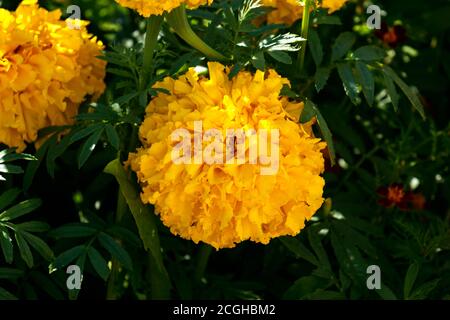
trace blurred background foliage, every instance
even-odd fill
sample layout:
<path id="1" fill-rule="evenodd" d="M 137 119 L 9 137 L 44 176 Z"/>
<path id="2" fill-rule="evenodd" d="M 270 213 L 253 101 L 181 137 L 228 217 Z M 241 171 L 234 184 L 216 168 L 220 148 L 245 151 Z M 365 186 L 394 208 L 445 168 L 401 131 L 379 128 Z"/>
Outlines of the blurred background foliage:
<path id="1" fill-rule="evenodd" d="M 208 248 L 173 236 L 162 224 L 158 224 L 165 265 L 171 281 L 170 297 L 184 299 L 260 299 L 450 299 L 450 118 L 449 99 L 450 1 L 405 0 L 387 1 L 372 1 L 383 9 L 382 30 L 372 31 L 366 27 L 368 1 L 352 1 L 332 19 L 314 19 L 304 74 L 293 73 L 289 61 L 296 53 L 286 56 L 263 51 L 233 50 L 233 58 L 240 68 L 256 68 L 273 67 L 292 80 L 292 95 L 312 99 L 329 125 L 336 152 L 336 165 L 328 165 L 326 172 L 325 204 L 299 236 L 275 239 L 268 246 L 245 242 L 236 248 L 213 252 Z M 113 0 L 46 0 L 39 3 L 48 9 L 65 8 L 70 4 L 80 5 L 83 19 L 91 20 L 89 29 L 109 46 L 106 58 L 110 63 L 107 91 L 91 114 L 83 113 L 68 137 L 57 143 L 55 134 L 36 152 L 30 147 L 23 156 L 1 147 L 0 157 L 0 298 L 43 299 L 99 299 L 103 298 L 146 299 L 152 297 L 152 287 L 158 282 L 151 278 L 147 258 L 131 214 L 116 220 L 117 187 L 113 177 L 103 173 L 104 166 L 117 156 L 117 150 L 123 150 L 124 139 L 140 121 L 149 91 L 143 94 L 137 89 L 139 80 L 129 76 L 139 71 L 145 23 L 135 13 L 120 7 Z M 343 65 L 358 66 L 356 49 L 368 45 L 383 48 L 383 60 L 409 84 L 424 106 L 424 121 L 405 96 L 398 94 L 397 112 L 391 102 L 385 76 L 375 60 L 367 60 L 366 67 L 373 75 L 373 93 L 358 82 L 356 91 L 345 94 L 343 86 L 349 81 L 339 70 Z M 225 8 L 233 8 L 235 13 L 242 9 L 242 1 L 216 0 L 214 6 L 189 12 L 195 30 L 222 52 L 229 52 L 228 36 L 214 24 L 221 24 L 234 32 Z M 202 56 L 190 49 L 165 27 L 154 68 L 153 82 L 165 75 L 179 74 L 191 66 L 205 65 Z M 81 291 L 67 291 L 65 267 L 73 263 L 83 266 L 84 277 Z M 368 265 L 381 266 L 382 290 L 367 290 Z M 245 41 L 259 43 L 267 33 L 236 33 Z M 13 10 L 19 1 L 1 0 L 1 7 Z M 283 33 L 299 34 L 299 23 L 289 29 L 279 26 Z M 338 60 L 333 54 L 347 46 Z M 215 11 L 218 20 L 213 23 L 208 20 Z M 121 265 L 112 274 L 110 270 L 113 264 Z"/>

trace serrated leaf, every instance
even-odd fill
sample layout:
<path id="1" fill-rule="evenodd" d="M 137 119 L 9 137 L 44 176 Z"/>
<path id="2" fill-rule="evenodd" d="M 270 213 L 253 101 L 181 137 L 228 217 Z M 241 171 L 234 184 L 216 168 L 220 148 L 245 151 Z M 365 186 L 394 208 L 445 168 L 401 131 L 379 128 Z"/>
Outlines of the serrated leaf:
<path id="1" fill-rule="evenodd" d="M 386 55 L 385 51 L 381 48 L 376 46 L 370 45 L 366 46 L 361 47 L 354 51 L 353 55 L 355 59 L 367 61 L 376 61 L 384 59 Z"/>
<path id="2" fill-rule="evenodd" d="M 416 289 L 413 291 L 409 297 L 409 299 L 414 300 L 424 299 L 428 297 L 431 292 L 435 289 L 441 280 L 442 279 L 436 279 L 427 282 L 420 286 Z"/>
<path id="3" fill-rule="evenodd" d="M 76 132 L 71 136 L 70 140 L 70 144 L 72 144 L 94 133 L 95 132 L 102 130 L 104 127 L 104 125 L 102 124 L 95 124 L 93 125 L 87 126 L 87 127 L 80 130 Z"/>
<path id="4" fill-rule="evenodd" d="M 0 268 L 0 279 L 12 279 L 21 277 L 24 273 L 23 271 L 19 269 L 7 268 Z"/>
<path id="5" fill-rule="evenodd" d="M 251 62 L 252 64 L 256 69 L 264 71 L 265 69 L 265 62 L 264 53 L 261 51 L 257 51 L 251 58 Z"/>
<path id="6" fill-rule="evenodd" d="M 34 263 L 33 257 L 30 248 L 28 244 L 24 238 L 21 233 L 15 233 L 15 236 L 16 242 L 18 246 L 20 254 L 22 258 L 26 263 L 29 268 L 32 268 Z"/>
<path id="7" fill-rule="evenodd" d="M 134 92 L 122 96 L 116 99 L 115 102 L 119 104 L 119 105 L 123 105 L 127 103 L 133 99 L 139 96 L 141 92 Z"/>
<path id="8" fill-rule="evenodd" d="M 38 160 L 37 161 L 33 161 L 28 164 L 26 170 L 25 170 L 23 187 L 26 192 L 31 186 L 34 177 L 44 158 L 46 153 L 47 153 L 49 146 L 56 143 L 57 139 L 57 134 L 53 134 L 37 151 L 35 156 Z"/>
<path id="9" fill-rule="evenodd" d="M 394 82 L 391 77 L 390 77 L 385 73 L 383 72 L 384 83 L 388 94 L 395 111 L 397 112 L 398 110 L 399 101 L 400 97 L 395 86 Z"/>
<path id="10" fill-rule="evenodd" d="M 96 228 L 87 225 L 79 224 L 70 224 L 68 225 L 62 226 L 55 229 L 50 232 L 49 235 L 56 238 L 76 238 L 89 237 L 94 235 L 98 232 Z"/>
<path id="11" fill-rule="evenodd" d="M 362 90 L 365 97 L 369 105 L 369 106 L 373 106 L 375 93 L 375 83 L 374 78 L 371 72 L 365 63 L 358 61 L 357 61 L 355 65 L 356 74 L 360 84 L 362 86 Z"/>
<path id="12" fill-rule="evenodd" d="M 311 227 L 312 228 L 309 228 L 307 233 L 310 244 L 312 248 L 319 260 L 319 262 L 323 268 L 327 270 L 331 270 L 331 266 L 329 261 L 328 256 L 324 248 L 319 235 L 318 234 L 316 229 Z"/>
<path id="13" fill-rule="evenodd" d="M 104 233 L 100 233 L 98 237 L 98 239 L 100 243 L 111 255 L 113 257 L 119 261 L 126 269 L 131 270 L 132 270 L 132 262 L 131 258 L 127 252 L 110 236 Z"/>
<path id="14" fill-rule="evenodd" d="M 0 173 L 16 174 L 20 174 L 23 173 L 23 169 L 20 167 L 16 165 L 6 164 L 0 164 Z"/>
<path id="15" fill-rule="evenodd" d="M 290 287 L 288 289 L 283 295 L 283 299 L 291 300 L 295 300 L 300 299 L 320 288 L 328 287 L 327 286 L 329 282 L 325 279 L 313 276 L 306 276 L 300 278 L 294 282 L 294 284 Z"/>
<path id="16" fill-rule="evenodd" d="M 43 240 L 36 236 L 30 233 L 23 231 L 22 230 L 21 234 L 28 243 L 47 261 L 49 261 L 53 260 L 54 256 L 53 252 L 50 248 Z"/>
<path id="17" fill-rule="evenodd" d="M 419 113 L 422 117 L 424 119 L 426 118 L 423 105 L 418 96 L 395 72 L 394 70 L 387 66 L 384 66 L 383 70 L 386 74 L 388 76 L 396 83 L 407 97 L 410 102 L 412 105 Z"/>
<path id="18" fill-rule="evenodd" d="M 21 191 L 20 189 L 15 188 L 5 191 L 0 197 L 0 211 L 1 211 L 12 204 L 17 198 L 20 195 Z"/>
<path id="19" fill-rule="evenodd" d="M 335 149 L 332 134 L 325 119 L 315 104 L 311 100 L 307 100 L 304 108 L 301 115 L 301 122 L 304 123 L 310 120 L 315 116 L 317 120 L 317 125 L 318 123 L 323 138 L 327 144 L 327 148 L 330 159 L 331 164 L 334 165 L 335 163 Z"/>
<path id="20" fill-rule="evenodd" d="M 16 297 L 8 291 L 1 287 L 0 288 L 0 300 L 18 300 L 18 298 Z"/>
<path id="21" fill-rule="evenodd" d="M 360 102 L 359 94 L 359 90 L 351 67 L 348 63 L 339 63 L 337 66 L 339 75 L 343 83 L 344 88 L 347 95 L 349 97 L 353 104 L 358 105 Z"/>
<path id="22" fill-rule="evenodd" d="M 280 240 L 297 258 L 301 258 L 309 262 L 314 265 L 319 266 L 319 263 L 313 254 L 300 241 L 294 237 L 290 237 L 286 236 L 285 237 L 281 237 L 279 238 Z"/>
<path id="23" fill-rule="evenodd" d="M 39 207 L 42 203 L 40 199 L 29 199 L 31 200 L 26 200 L 6 210 L 2 213 L 0 215 L 0 221 L 9 221 L 17 218 L 27 214 L 33 211 Z"/>
<path id="24" fill-rule="evenodd" d="M 70 263 L 76 259 L 86 251 L 86 247 L 83 245 L 79 245 L 77 246 L 72 248 L 66 251 L 65 251 L 58 256 L 56 258 L 53 264 L 54 268 L 60 269 L 66 266 Z"/>
<path id="25" fill-rule="evenodd" d="M 420 266 L 417 262 L 413 262 L 409 267 L 406 274 L 404 282 L 404 286 L 403 290 L 404 294 L 404 298 L 407 299 L 409 298 L 410 294 L 416 280 L 417 276 L 418 275 Z"/>
<path id="26" fill-rule="evenodd" d="M 39 221 L 28 221 L 23 223 L 17 224 L 16 225 L 17 228 L 25 231 L 37 233 L 42 232 L 48 231 L 50 229 L 50 225 L 46 223 Z"/>
<path id="27" fill-rule="evenodd" d="M 78 158 L 78 168 L 82 168 L 86 161 L 87 161 L 94 150 L 103 132 L 103 127 L 102 129 L 93 133 L 86 141 L 81 148 L 80 151 Z"/>
<path id="28" fill-rule="evenodd" d="M 135 80 L 135 78 L 133 74 L 128 71 L 122 69 L 114 68 L 107 68 L 107 72 L 115 75 L 127 78 L 134 80 Z"/>
<path id="29" fill-rule="evenodd" d="M 319 92 L 325 87 L 325 86 L 328 81 L 331 71 L 332 70 L 328 67 L 324 67 L 322 68 L 318 68 L 314 77 L 315 81 L 315 87 L 318 93 Z"/>
<path id="30" fill-rule="evenodd" d="M 107 124 L 105 128 L 108 140 L 112 147 L 113 146 L 117 151 L 120 147 L 120 139 L 118 134 L 116 130 L 111 124 Z"/>
<path id="31" fill-rule="evenodd" d="M 0 243 L 5 261 L 10 265 L 13 261 L 13 257 L 14 259 L 13 252 L 14 248 L 13 247 L 12 239 L 7 229 L 2 226 L 0 226 Z"/>
<path id="32" fill-rule="evenodd" d="M 108 267 L 107 262 L 95 248 L 91 247 L 90 247 L 88 251 L 88 256 L 91 263 L 94 269 L 101 278 L 105 281 L 107 280 L 109 275 L 110 271 Z"/>
<path id="33" fill-rule="evenodd" d="M 353 46 L 356 41 L 356 36 L 351 32 L 344 32 L 339 35 L 334 44 L 332 48 L 332 61 L 335 61 L 344 57 L 349 51 Z"/>
<path id="34" fill-rule="evenodd" d="M 313 29 L 312 28 L 309 32 L 309 48 L 311 52 L 314 61 L 317 67 L 320 66 L 323 60 L 323 50 L 322 46 L 321 41 L 317 32 Z"/>
<path id="35" fill-rule="evenodd" d="M 288 64 L 289 65 L 293 63 L 292 59 L 288 53 L 281 51 L 268 51 L 267 53 L 273 58 L 278 61 L 284 64 Z"/>

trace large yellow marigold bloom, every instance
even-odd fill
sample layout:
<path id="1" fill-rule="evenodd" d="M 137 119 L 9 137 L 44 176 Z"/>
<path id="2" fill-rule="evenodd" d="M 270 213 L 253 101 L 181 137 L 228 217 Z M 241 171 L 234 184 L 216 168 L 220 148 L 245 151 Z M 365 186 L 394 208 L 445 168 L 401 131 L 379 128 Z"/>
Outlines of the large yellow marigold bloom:
<path id="1" fill-rule="evenodd" d="M 272 24 L 283 24 L 290 25 L 302 18 L 303 12 L 303 7 L 298 0 L 261 0 L 264 6 L 272 7 L 275 9 L 268 14 L 267 21 Z M 323 0 L 321 4 L 317 0 L 317 4 L 324 8 L 327 8 L 329 13 L 339 10 L 348 0 Z"/>
<path id="2" fill-rule="evenodd" d="M 193 68 L 178 79 L 167 78 L 155 86 L 167 90 L 171 94 L 161 93 L 151 101 L 146 110 L 146 116 L 139 133 L 143 147 L 129 157 L 128 162 L 136 173 L 142 188 L 141 198 L 144 203 L 154 204 L 163 222 L 174 234 L 196 242 L 203 241 L 218 249 L 233 247 L 240 242 L 248 239 L 265 244 L 272 238 L 284 235 L 296 235 L 321 206 L 324 181 L 320 175 L 324 169 L 324 159 L 321 151 L 327 145 L 313 136 L 311 124 L 298 124 L 298 118 L 304 103 L 294 103 L 280 95 L 283 85 L 289 85 L 289 81 L 270 69 L 267 73 L 258 70 L 255 74 L 240 71 L 233 79 L 229 80 L 230 69 L 218 63 L 209 63 L 209 77 L 200 76 Z M 246 162 L 242 164 L 175 164 L 170 157 L 174 146 L 171 135 L 176 128 L 187 128 L 193 137 L 195 123 L 201 119 L 204 130 L 215 128 L 225 132 L 227 128 L 251 130 L 279 129 L 279 169 L 274 175 L 261 175 L 262 165 Z M 246 144 L 246 157 L 250 146 Z"/>
<path id="3" fill-rule="evenodd" d="M 36 141 L 38 130 L 48 126 L 71 124 L 78 107 L 88 94 L 97 97 L 104 91 L 105 62 L 97 58 L 104 46 L 86 31 L 87 22 L 82 21 L 80 30 L 70 29 L 65 21 L 60 20 L 61 11 L 50 12 L 38 7 L 37 0 L 26 0 L 21 3 L 14 13 L 0 8 L 0 142 L 12 147 L 18 147 L 20 151 L 25 148 L 25 143 Z M 72 25 L 76 26 L 76 21 Z"/>
<path id="4" fill-rule="evenodd" d="M 115 0 L 120 4 L 125 7 L 137 10 L 139 14 L 145 17 L 148 17 L 152 15 L 160 15 L 166 12 L 169 12 L 178 7 L 184 4 L 190 9 L 194 9 L 201 5 L 210 4 L 214 1 L 212 0 Z"/>

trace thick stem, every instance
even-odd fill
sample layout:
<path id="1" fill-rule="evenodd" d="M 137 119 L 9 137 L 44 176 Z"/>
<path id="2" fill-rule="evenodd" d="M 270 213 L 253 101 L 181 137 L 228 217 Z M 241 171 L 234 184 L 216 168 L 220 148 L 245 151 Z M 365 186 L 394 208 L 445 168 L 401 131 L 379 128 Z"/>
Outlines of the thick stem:
<path id="1" fill-rule="evenodd" d="M 143 73 L 144 77 L 141 83 L 141 89 L 145 89 L 148 80 L 150 75 L 153 63 L 154 52 L 156 48 L 157 44 L 158 37 L 163 19 L 163 16 L 150 16 L 147 20 L 147 24 L 146 31 L 144 52 L 143 63 Z"/>
<path id="2" fill-rule="evenodd" d="M 308 39 L 309 30 L 310 18 L 310 13 L 311 5 L 313 0 L 305 0 L 305 4 L 303 12 L 301 31 L 301 37 L 305 39 Z M 307 41 L 305 41 L 302 46 L 299 53 L 298 62 L 298 69 L 301 74 L 303 72 L 305 56 L 306 53 Z"/>
<path id="3" fill-rule="evenodd" d="M 171 11 L 167 16 L 167 21 L 179 36 L 191 46 L 204 54 L 208 57 L 212 59 L 221 60 L 227 60 L 227 58 L 206 44 L 203 40 L 198 37 L 192 29 L 187 19 L 185 6 L 181 4 L 181 6 Z"/>
<path id="4" fill-rule="evenodd" d="M 196 270 L 195 273 L 195 279 L 200 282 L 204 275 L 208 262 L 210 256 L 212 252 L 212 247 L 206 244 L 203 244 L 200 249 L 198 253 Z"/>

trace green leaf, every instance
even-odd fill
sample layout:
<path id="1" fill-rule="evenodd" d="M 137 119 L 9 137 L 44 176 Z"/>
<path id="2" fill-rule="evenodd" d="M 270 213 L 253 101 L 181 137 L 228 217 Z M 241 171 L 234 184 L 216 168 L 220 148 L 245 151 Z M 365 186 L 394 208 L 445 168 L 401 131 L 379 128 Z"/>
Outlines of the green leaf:
<path id="1" fill-rule="evenodd" d="M 400 98 L 396 88 L 394 82 L 391 77 L 390 77 L 385 73 L 383 72 L 384 83 L 386 87 L 387 92 L 390 98 L 390 99 L 395 111 L 397 112 L 398 110 L 399 100 Z"/>
<path id="2" fill-rule="evenodd" d="M 413 292 L 409 297 L 409 299 L 414 300 L 421 300 L 429 297 L 429 295 L 437 286 L 441 280 L 442 279 L 436 279 L 425 283 L 413 291 Z"/>
<path id="3" fill-rule="evenodd" d="M 15 238 L 22 258 L 26 263 L 29 268 L 33 268 L 33 257 L 29 246 L 24 238 L 21 233 L 15 233 Z"/>
<path id="4" fill-rule="evenodd" d="M 35 155 L 38 160 L 37 161 L 33 161 L 28 164 L 26 170 L 25 170 L 23 187 L 26 192 L 29 188 L 30 188 L 33 181 L 34 177 L 44 158 L 50 145 L 51 145 L 55 144 L 58 138 L 58 134 L 54 134 L 37 150 L 36 155 Z"/>
<path id="5" fill-rule="evenodd" d="M 339 75 L 343 83 L 344 88 L 347 95 L 349 97 L 353 104 L 357 105 L 361 102 L 359 96 L 359 90 L 351 67 L 350 64 L 346 63 L 339 63 L 337 66 Z"/>
<path id="6" fill-rule="evenodd" d="M 9 221 L 15 219 L 19 217 L 27 214 L 33 211 L 39 207 L 42 203 L 40 199 L 29 199 L 31 200 L 26 200 L 12 207 L 0 214 L 0 221 Z"/>
<path id="7" fill-rule="evenodd" d="M 20 189 L 14 188 L 15 189 L 10 189 L 4 192 L 0 197 L 0 211 L 1 211 L 12 204 L 17 198 L 20 195 L 21 191 Z"/>
<path id="8" fill-rule="evenodd" d="M 105 281 L 107 280 L 109 275 L 110 271 L 108 267 L 107 262 L 94 247 L 90 247 L 88 251 L 88 256 L 91 263 L 94 269 L 101 278 Z"/>
<path id="9" fill-rule="evenodd" d="M 23 169 L 20 167 L 15 165 L 5 164 L 0 164 L 0 173 L 16 174 L 20 174 L 23 173 Z"/>
<path id="10" fill-rule="evenodd" d="M 351 32 L 344 32 L 339 35 L 334 44 L 332 48 L 332 61 L 335 61 L 342 58 L 352 47 L 356 41 L 356 36 Z"/>
<path id="11" fill-rule="evenodd" d="M 293 62 L 291 57 L 290 56 L 290 55 L 285 52 L 281 51 L 268 51 L 267 53 L 273 58 L 278 61 L 282 63 L 290 65 Z"/>
<path id="12" fill-rule="evenodd" d="M 38 160 L 33 155 L 27 154 L 16 153 L 12 153 L 10 154 L 6 154 L 6 155 L 2 157 L 0 155 L 0 163 L 12 162 L 13 161 L 20 160 L 33 161 Z"/>
<path id="13" fill-rule="evenodd" d="M 12 239 L 7 229 L 2 226 L 0 226 L 0 244 L 2 248 L 3 254 L 7 263 L 10 264 L 13 262 L 13 246 Z"/>
<path id="14" fill-rule="evenodd" d="M 75 132 L 71 137 L 70 140 L 70 144 L 72 144 L 94 133 L 95 132 L 101 131 L 104 127 L 104 124 L 95 124 L 93 125 L 87 126 L 87 127 Z"/>
<path id="15" fill-rule="evenodd" d="M 98 239 L 100 243 L 111 255 L 113 257 L 119 261 L 126 269 L 131 270 L 132 270 L 132 262 L 131 258 L 127 252 L 110 236 L 102 232 L 102 233 L 99 234 Z"/>
<path id="16" fill-rule="evenodd" d="M 127 103 L 133 99 L 139 96 L 140 94 L 140 92 L 134 92 L 122 96 L 115 100 L 116 103 L 120 105 L 123 105 Z"/>
<path id="17" fill-rule="evenodd" d="M 13 279 L 21 277 L 24 273 L 23 271 L 19 269 L 7 268 L 0 268 L 0 279 Z"/>
<path id="18" fill-rule="evenodd" d="M 55 229 L 50 232 L 50 236 L 57 238 L 76 238 L 89 237 L 94 235 L 97 233 L 97 229 L 93 227 L 79 223 L 75 224 L 68 224 Z"/>
<path id="19" fill-rule="evenodd" d="M 396 296 L 390 288 L 383 283 L 381 283 L 381 288 L 377 290 L 375 290 L 380 297 L 385 300 L 397 300 L 397 298 Z"/>
<path id="20" fill-rule="evenodd" d="M 23 223 L 17 224 L 16 225 L 17 228 L 28 232 L 32 232 L 36 233 L 41 232 L 45 232 L 49 230 L 50 229 L 50 225 L 46 223 L 39 221 L 28 221 Z"/>
<path id="21" fill-rule="evenodd" d="M 40 288 L 49 295 L 52 299 L 59 300 L 63 300 L 65 299 L 63 294 L 59 287 L 55 284 L 49 276 L 41 272 L 37 271 L 33 271 L 30 275 L 35 285 Z"/>
<path id="22" fill-rule="evenodd" d="M 419 271 L 420 266 L 417 262 L 413 262 L 409 267 L 406 274 L 404 284 L 404 299 L 408 299 L 415 282 Z"/>
<path id="23" fill-rule="evenodd" d="M 264 53 L 261 51 L 259 51 L 252 55 L 251 60 L 252 65 L 257 69 L 264 71 L 265 69 L 265 62 Z"/>
<path id="24" fill-rule="evenodd" d="M 107 72 L 115 75 L 131 79 L 135 79 L 134 75 L 130 72 L 122 69 L 114 68 L 107 68 Z"/>
<path id="25" fill-rule="evenodd" d="M 320 265 L 316 258 L 315 257 L 306 246 L 303 245 L 303 243 L 294 237 L 284 236 L 286 237 L 280 237 L 279 239 L 296 257 L 297 258 L 301 258 L 309 262 L 314 265 L 318 266 Z"/>
<path id="26" fill-rule="evenodd" d="M 384 59 L 386 55 L 385 51 L 381 48 L 376 46 L 370 45 L 366 46 L 361 47 L 354 51 L 353 55 L 355 59 L 366 61 L 375 61 Z"/>
<path id="27" fill-rule="evenodd" d="M 53 264 L 53 265 L 56 269 L 60 269 L 66 266 L 70 263 L 76 259 L 86 251 L 86 249 L 85 245 L 80 245 L 72 248 L 62 253 L 58 256 L 56 258 Z"/>
<path id="28" fill-rule="evenodd" d="M 311 101 L 307 100 L 305 104 L 305 107 L 303 111 L 301 116 L 301 120 L 303 123 L 309 121 L 314 115 L 317 119 L 317 123 L 319 126 L 323 138 L 327 144 L 327 148 L 332 166 L 335 164 L 335 151 L 332 134 L 329 128 L 325 119 L 320 112 L 316 105 Z"/>
<path id="29" fill-rule="evenodd" d="M 365 63 L 358 61 L 356 63 L 356 67 L 355 71 L 360 84 L 361 84 L 363 93 L 369 105 L 369 106 L 373 106 L 375 93 L 375 83 L 374 78 L 371 72 Z"/>
<path id="30" fill-rule="evenodd" d="M 0 288 L 0 300 L 17 300 L 19 299 L 12 294 L 6 290 L 1 287 Z"/>
<path id="31" fill-rule="evenodd" d="M 324 288 L 328 285 L 329 281 L 325 280 L 325 279 L 313 276 L 306 276 L 298 279 L 283 295 L 283 299 L 289 300 L 300 299 L 313 292 L 320 288 Z"/>
<path id="32" fill-rule="evenodd" d="M 387 66 L 383 66 L 383 70 L 387 76 L 391 78 L 400 88 L 407 97 L 412 105 L 419 113 L 422 117 L 424 119 L 426 118 L 423 105 L 418 96 L 395 72 L 394 70 Z"/>
<path id="33" fill-rule="evenodd" d="M 78 158 L 78 169 L 82 168 L 85 163 L 88 159 L 94 150 L 103 132 L 103 127 L 102 129 L 95 132 L 89 137 L 81 148 L 80 151 Z"/>
<path id="34" fill-rule="evenodd" d="M 110 124 L 107 124 L 105 130 L 106 128 L 106 132 L 109 143 L 117 150 L 120 148 L 120 139 L 115 127 Z"/>
<path id="35" fill-rule="evenodd" d="M 328 67 L 321 67 L 323 68 L 318 68 L 314 77 L 315 81 L 315 87 L 318 93 L 319 92 L 325 87 L 325 86 L 328 81 L 331 71 L 332 70 Z"/>
<path id="36" fill-rule="evenodd" d="M 43 240 L 36 236 L 30 233 L 23 231 L 21 232 L 20 232 L 24 238 L 46 261 L 50 261 L 54 259 L 54 255 L 52 250 L 50 248 Z"/>
<path id="37" fill-rule="evenodd" d="M 313 227 L 310 227 L 307 232 L 309 241 L 315 253 L 319 260 L 320 265 L 326 269 L 327 270 L 331 270 L 331 266 L 326 252 L 321 241 L 321 239 L 317 232 L 317 229 Z"/>
<path id="38" fill-rule="evenodd" d="M 317 32 L 313 29 L 312 28 L 309 32 L 309 46 L 312 56 L 317 67 L 320 66 L 323 60 L 323 50 L 322 46 L 321 41 Z"/>

